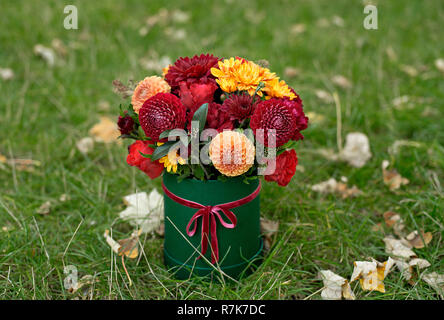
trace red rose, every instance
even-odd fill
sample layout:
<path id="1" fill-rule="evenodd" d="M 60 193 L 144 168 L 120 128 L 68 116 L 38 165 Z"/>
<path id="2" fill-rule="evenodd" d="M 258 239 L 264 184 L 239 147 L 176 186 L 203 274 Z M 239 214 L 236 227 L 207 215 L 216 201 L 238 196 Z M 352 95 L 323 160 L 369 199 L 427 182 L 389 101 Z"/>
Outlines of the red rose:
<path id="1" fill-rule="evenodd" d="M 276 161 L 276 167 L 274 173 L 267 175 L 268 166 L 265 172 L 265 180 L 270 182 L 273 181 L 277 182 L 281 186 L 287 186 L 291 180 L 296 171 L 296 168 L 298 161 L 296 153 L 294 149 L 292 149 L 289 151 L 287 150 L 277 156 Z"/>
<path id="2" fill-rule="evenodd" d="M 196 83 L 188 84 L 184 81 L 179 84 L 180 88 L 179 95 L 181 99 L 182 104 L 186 107 L 188 112 L 192 114 L 203 104 L 213 102 L 214 94 L 218 87 L 215 83 L 211 82 L 204 84 Z"/>
<path id="3" fill-rule="evenodd" d="M 140 124 L 146 135 L 151 138 L 153 142 L 157 142 L 161 133 L 166 130 L 179 128 L 182 129 L 185 127 L 186 115 L 186 110 L 182 103 L 175 95 L 168 93 L 159 93 L 154 96 L 146 100 L 139 112 L 139 118 Z"/>
<path id="4" fill-rule="evenodd" d="M 143 157 L 140 153 L 152 155 L 153 151 L 155 150 L 148 146 L 149 142 L 145 141 L 138 140 L 129 146 L 129 153 L 127 157 L 127 163 L 131 166 L 136 166 L 146 174 L 152 179 L 158 178 L 162 172 L 164 168 L 163 164 L 159 163 L 159 160 L 151 161 L 151 159 Z"/>

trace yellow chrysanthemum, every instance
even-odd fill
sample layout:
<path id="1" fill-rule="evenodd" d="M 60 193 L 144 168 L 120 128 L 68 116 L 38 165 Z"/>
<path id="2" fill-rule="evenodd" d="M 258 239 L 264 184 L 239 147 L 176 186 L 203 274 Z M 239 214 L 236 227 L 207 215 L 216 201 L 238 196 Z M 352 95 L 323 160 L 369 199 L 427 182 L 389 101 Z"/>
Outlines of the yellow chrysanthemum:
<path id="1" fill-rule="evenodd" d="M 248 171 L 252 166 L 254 162 L 255 152 L 255 148 L 252 142 L 247 137 L 245 134 L 234 131 L 223 131 L 214 137 L 210 144 L 209 151 L 210 158 L 213 164 L 218 171 L 227 176 L 238 176 Z"/>
<path id="2" fill-rule="evenodd" d="M 171 66 L 172 65 L 170 65 L 166 66 L 166 67 L 162 69 L 162 78 L 165 79 L 165 75 L 168 73 L 169 69 Z"/>
<path id="3" fill-rule="evenodd" d="M 186 164 L 186 160 L 181 157 L 180 156 L 176 150 L 172 150 L 165 156 L 159 159 L 159 163 L 163 163 L 165 168 L 166 168 L 167 172 L 172 172 L 176 173 L 177 171 L 178 164 L 182 165 Z"/>
<path id="4" fill-rule="evenodd" d="M 262 90 L 267 94 L 266 98 L 267 100 L 271 98 L 282 98 L 287 97 L 291 99 L 289 100 L 292 100 L 297 97 L 291 90 L 284 80 L 279 80 L 279 78 L 276 78 L 269 81 L 265 82 L 265 86 Z"/>
<path id="5" fill-rule="evenodd" d="M 273 79 L 277 78 L 275 73 L 271 73 L 269 69 L 261 67 L 253 62 L 238 58 L 231 58 L 218 62 L 218 68 L 211 68 L 212 75 L 216 77 L 216 81 L 223 91 L 230 93 L 238 90 L 241 91 L 246 91 L 253 96 L 260 82 L 267 82 Z M 261 89 L 256 93 L 262 97 Z"/>
<path id="6" fill-rule="evenodd" d="M 168 151 L 170 152 L 165 156 L 159 159 L 159 163 L 163 163 L 168 172 L 171 172 L 171 170 L 175 173 L 177 172 L 177 168 L 178 164 L 182 165 L 186 164 L 186 160 L 181 157 L 180 156 L 177 149 L 173 149 L 175 150 Z M 160 146 L 164 144 L 163 142 L 157 142 L 157 146 Z"/>

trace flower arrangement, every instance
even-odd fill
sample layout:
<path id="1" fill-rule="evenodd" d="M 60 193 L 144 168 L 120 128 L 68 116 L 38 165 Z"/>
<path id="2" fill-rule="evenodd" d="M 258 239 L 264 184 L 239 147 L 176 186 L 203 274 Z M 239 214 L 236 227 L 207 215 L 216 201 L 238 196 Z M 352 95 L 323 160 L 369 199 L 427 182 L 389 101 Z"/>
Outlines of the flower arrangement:
<path id="1" fill-rule="evenodd" d="M 266 181 L 275 181 L 281 186 L 287 186 L 295 172 L 298 159 L 294 149 L 296 141 L 303 139 L 302 131 L 307 128 L 308 119 L 304 114 L 302 101 L 299 95 L 273 72 L 258 63 L 237 57 L 226 59 L 221 59 L 210 54 L 203 54 L 192 57 L 180 58 L 173 64 L 165 68 L 162 77 L 150 76 L 139 82 L 132 95 L 131 103 L 118 117 L 118 126 L 122 137 L 137 140 L 129 146 L 127 164 L 137 167 L 153 179 L 161 175 L 164 170 L 172 174 L 178 175 L 178 179 L 223 180 L 240 176 L 247 182 L 251 179 L 257 179 L 259 175 L 264 175 Z"/>

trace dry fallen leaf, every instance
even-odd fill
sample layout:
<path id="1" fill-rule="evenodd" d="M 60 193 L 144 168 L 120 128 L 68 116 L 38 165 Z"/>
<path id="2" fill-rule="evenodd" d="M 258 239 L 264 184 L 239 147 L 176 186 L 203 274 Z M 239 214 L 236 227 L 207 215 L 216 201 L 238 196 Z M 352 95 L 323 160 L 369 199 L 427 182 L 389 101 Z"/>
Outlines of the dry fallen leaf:
<path id="1" fill-rule="evenodd" d="M 269 250 L 271 247 L 275 237 L 275 235 L 278 231 L 279 227 L 279 221 L 274 221 L 263 218 L 260 219 L 260 224 L 261 232 L 264 236 L 264 246 L 266 250 Z"/>
<path id="2" fill-rule="evenodd" d="M 14 73 L 12 69 L 8 68 L 0 68 L 0 78 L 5 81 L 10 80 L 14 78 Z"/>
<path id="3" fill-rule="evenodd" d="M 440 58 L 435 60 L 435 66 L 439 71 L 444 73 L 444 59 L 442 58 Z"/>
<path id="4" fill-rule="evenodd" d="M 424 259 L 415 258 L 411 260 L 409 261 L 411 262 L 406 262 L 405 260 L 399 259 L 395 259 L 395 263 L 397 267 L 401 272 L 403 277 L 410 283 L 408 284 L 414 285 L 414 281 L 417 275 L 415 271 L 417 269 L 423 269 L 428 267 L 431 265 L 428 261 Z"/>
<path id="5" fill-rule="evenodd" d="M 70 196 L 69 195 L 64 193 L 65 194 L 60 195 L 59 200 L 61 202 L 65 202 L 69 200 L 70 200 Z"/>
<path id="6" fill-rule="evenodd" d="M 433 237 L 431 232 L 427 232 L 421 231 L 421 234 L 416 230 L 407 235 L 405 239 L 409 242 L 412 247 L 419 249 L 429 244 Z"/>
<path id="7" fill-rule="evenodd" d="M 387 261 L 383 263 L 376 261 L 369 262 L 365 261 L 355 261 L 353 273 L 351 277 L 350 283 L 358 279 L 360 280 L 360 284 L 362 289 L 366 291 L 378 291 L 384 293 L 385 289 L 383 281 L 395 263 L 393 259 L 389 257 Z"/>
<path id="8" fill-rule="evenodd" d="M 398 189 L 403 185 L 409 184 L 409 180 L 401 176 L 396 170 L 397 169 L 387 170 L 387 169 L 389 165 L 389 161 L 385 160 L 382 163 L 383 178 L 384 184 L 388 186 L 391 191 L 397 190 Z"/>
<path id="9" fill-rule="evenodd" d="M 406 95 L 398 97 L 397 97 L 392 100 L 392 102 L 393 106 L 397 109 L 402 109 L 406 107 L 411 101 L 410 102 L 410 97 Z"/>
<path id="10" fill-rule="evenodd" d="M 41 205 L 37 210 L 37 213 L 41 215 L 48 215 L 50 213 L 52 204 L 51 203 L 50 201 L 47 201 Z"/>
<path id="11" fill-rule="evenodd" d="M 401 71 L 402 71 L 411 77 L 415 77 L 419 74 L 418 70 L 414 67 L 409 65 L 401 65 L 400 67 Z"/>
<path id="12" fill-rule="evenodd" d="M 370 151 L 369 140 L 365 134 L 358 132 L 347 133 L 345 146 L 339 154 L 339 158 L 344 161 L 348 162 L 352 167 L 361 168 L 370 159 L 372 155 Z"/>
<path id="13" fill-rule="evenodd" d="M 105 143 L 118 142 L 120 141 L 116 139 L 120 136 L 120 132 L 118 129 L 116 122 L 107 117 L 100 117 L 100 121 L 91 128 L 89 132 L 94 138 L 95 141 L 103 142 Z"/>
<path id="14" fill-rule="evenodd" d="M 123 255 L 131 259 L 133 259 L 137 258 L 139 253 L 138 250 L 138 245 L 139 237 L 142 231 L 140 229 L 135 231 L 131 234 L 131 237 L 126 239 L 118 240 L 120 247 L 118 251 L 118 255 L 121 256 Z"/>
<path id="15" fill-rule="evenodd" d="M 333 79 L 331 79 L 334 84 L 344 89 L 350 89 L 352 86 L 352 82 L 351 84 L 350 80 L 345 77 L 341 75 L 336 75 L 331 78 Z"/>
<path id="16" fill-rule="evenodd" d="M 332 17 L 332 23 L 337 26 L 339 27 L 343 27 L 344 25 L 344 19 L 341 17 L 336 15 Z"/>
<path id="17" fill-rule="evenodd" d="M 286 78 L 294 78 L 300 75 L 301 72 L 300 69 L 293 67 L 286 67 L 284 70 L 284 74 Z"/>
<path id="18" fill-rule="evenodd" d="M 322 270 L 319 272 L 319 276 L 323 281 L 324 287 L 321 293 L 321 297 L 325 300 L 341 300 L 343 296 L 346 299 L 350 300 L 354 300 L 355 296 L 352 290 L 348 281 L 344 278 L 336 274 L 329 270 Z"/>
<path id="19" fill-rule="evenodd" d="M 346 183 L 341 182 L 337 182 L 335 178 L 330 178 L 329 180 L 316 184 L 311 187 L 312 190 L 318 192 L 325 194 L 332 193 L 336 193 L 341 195 L 343 199 L 350 197 L 357 196 L 362 194 L 362 191 L 360 190 L 355 186 L 351 187 L 353 188 L 348 188 Z"/>
<path id="20" fill-rule="evenodd" d="M 159 56 L 159 55 L 156 51 L 152 50 L 150 50 L 147 56 L 140 59 L 139 62 L 142 67 L 143 68 L 150 71 L 154 71 L 158 73 L 162 73 L 163 69 L 172 63 L 171 59 L 167 56 Z"/>
<path id="21" fill-rule="evenodd" d="M 333 96 L 328 92 L 324 90 L 320 89 L 316 89 L 315 92 L 316 97 L 324 102 L 329 104 L 334 102 Z"/>
<path id="22" fill-rule="evenodd" d="M 416 253 L 412 251 L 410 247 L 409 248 L 409 243 L 405 240 L 399 240 L 389 236 L 383 239 L 383 242 L 384 240 L 386 246 L 385 250 L 387 254 L 394 256 L 397 258 L 404 259 L 406 260 L 416 256 Z"/>
<path id="23" fill-rule="evenodd" d="M 81 153 L 86 155 L 87 154 L 93 150 L 94 146 L 94 142 L 93 138 L 89 137 L 85 137 L 76 142 L 76 146 L 77 148 Z"/>
<path id="24" fill-rule="evenodd" d="M 433 272 L 431 273 L 423 274 L 421 278 L 422 279 L 439 293 L 443 295 L 444 289 L 444 275 L 442 274 L 438 274 L 437 272 Z"/>
<path id="25" fill-rule="evenodd" d="M 403 237 L 404 233 L 405 225 L 403 220 L 399 214 L 391 211 L 388 211 L 383 214 L 383 216 L 386 224 L 389 228 L 393 228 L 394 233 L 399 237 Z"/>
<path id="26" fill-rule="evenodd" d="M 294 35 L 298 35 L 304 33 L 306 30 L 306 25 L 301 23 L 299 24 L 295 24 L 290 27 L 290 34 Z"/>
<path id="27" fill-rule="evenodd" d="M 392 47 L 390 46 L 386 48 L 386 53 L 388 57 L 391 61 L 397 61 L 398 58 L 396 53 Z"/>
<path id="28" fill-rule="evenodd" d="M 325 116 L 324 115 L 309 111 L 309 112 L 306 113 L 306 115 L 309 119 L 309 122 L 312 124 L 316 124 L 324 122 L 325 118 Z"/>
<path id="29" fill-rule="evenodd" d="M 95 279 L 95 277 L 91 275 L 86 275 L 82 277 L 77 281 L 70 284 L 70 285 L 67 290 L 69 293 L 74 294 L 81 289 L 84 289 L 90 286 L 99 280 L 97 279 Z"/>
<path id="30" fill-rule="evenodd" d="M 35 167 L 40 166 L 41 166 L 41 162 L 37 160 L 27 159 L 8 159 L 7 162 L 10 166 L 13 166 L 16 170 L 20 171 L 33 172 L 35 171 Z"/>
<path id="31" fill-rule="evenodd" d="M 46 47 L 40 44 L 36 44 L 38 45 L 35 45 L 33 50 L 36 55 L 41 57 L 50 67 L 54 66 L 55 62 L 55 54 L 53 49 L 51 48 Z"/>
<path id="32" fill-rule="evenodd" d="M 128 206 L 126 209 L 119 213 L 119 217 L 140 229 L 142 233 L 150 233 L 160 231 L 160 227 L 163 223 L 163 196 L 154 188 L 149 195 L 145 192 L 132 194 L 124 197 L 124 203 Z"/>
<path id="33" fill-rule="evenodd" d="M 67 49 L 62 40 L 56 38 L 52 40 L 51 45 L 52 47 L 55 51 L 60 57 L 66 57 L 68 53 Z"/>

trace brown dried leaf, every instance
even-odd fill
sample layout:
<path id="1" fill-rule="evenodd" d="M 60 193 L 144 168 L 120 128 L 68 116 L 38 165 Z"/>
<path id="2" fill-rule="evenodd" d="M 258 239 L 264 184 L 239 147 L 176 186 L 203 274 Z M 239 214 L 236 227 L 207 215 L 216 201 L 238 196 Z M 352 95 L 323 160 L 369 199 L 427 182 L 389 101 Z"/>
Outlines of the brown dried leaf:
<path id="1" fill-rule="evenodd" d="M 378 291 L 384 293 L 385 289 L 383 281 L 388 273 L 390 272 L 391 268 L 395 263 L 395 260 L 389 257 L 387 261 L 383 263 L 376 261 L 369 262 L 365 261 L 355 261 L 353 273 L 351 277 L 350 283 L 358 279 L 360 280 L 360 284 L 362 289 L 366 291 Z"/>
<path id="2" fill-rule="evenodd" d="M 10 80 L 14 78 L 14 73 L 12 69 L 8 68 L 0 68 L 0 78 L 5 81 Z"/>
<path id="3" fill-rule="evenodd" d="M 263 218 L 261 218 L 260 221 L 261 232 L 263 233 L 264 237 L 264 246 L 266 250 L 270 249 L 273 243 L 275 236 L 275 235 L 278 231 L 279 227 L 279 221 L 274 221 Z"/>
<path id="4" fill-rule="evenodd" d="M 431 273 L 423 274 L 421 278 L 422 279 L 438 292 L 438 293 L 443 294 L 444 290 L 444 275 L 442 274 L 438 274 L 437 272 L 433 272 Z"/>
<path id="5" fill-rule="evenodd" d="M 286 78 L 294 78 L 300 75 L 301 72 L 300 69 L 293 67 L 289 67 L 291 66 L 284 68 L 284 74 Z"/>
<path id="6" fill-rule="evenodd" d="M 389 236 L 383 239 L 383 242 L 384 240 L 386 246 L 385 250 L 387 254 L 392 255 L 398 258 L 407 260 L 413 257 L 416 257 L 416 253 L 411 250 L 410 245 L 406 240 L 399 240 Z"/>
<path id="7" fill-rule="evenodd" d="M 51 203 L 50 201 L 47 201 L 41 205 L 37 210 L 37 213 L 41 215 L 48 215 L 50 213 L 52 204 Z"/>
<path id="8" fill-rule="evenodd" d="M 15 169 L 19 171 L 34 172 L 36 166 L 41 166 L 41 162 L 37 160 L 27 159 L 8 159 L 7 162 L 9 165 L 15 167 Z"/>
<path id="9" fill-rule="evenodd" d="M 121 256 L 123 255 L 131 259 L 134 259 L 138 257 L 138 243 L 139 237 L 142 231 L 140 229 L 135 231 L 131 234 L 131 237 L 126 239 L 118 240 L 120 247 L 118 250 L 118 255 Z"/>
<path id="10" fill-rule="evenodd" d="M 312 186 L 311 189 L 314 191 L 326 194 L 331 193 L 335 193 L 340 195 L 344 199 L 350 197 L 358 196 L 362 194 L 362 191 L 360 190 L 355 186 L 348 188 L 346 183 L 341 182 L 337 182 L 335 178 L 331 178 L 328 180 Z"/>
<path id="11" fill-rule="evenodd" d="M 419 249 L 429 244 L 433 237 L 431 232 L 427 232 L 421 231 L 421 236 L 417 230 L 416 230 L 407 235 L 405 239 L 409 242 L 412 247 Z"/>
<path id="12" fill-rule="evenodd" d="M 355 296 L 352 290 L 348 281 L 344 278 L 336 274 L 329 270 L 321 270 L 319 273 L 319 277 L 323 280 L 324 288 L 322 289 L 321 296 L 324 300 L 340 300 L 344 298 L 348 300 L 354 300 Z"/>
<path id="13" fill-rule="evenodd" d="M 96 282 L 98 282 L 98 279 L 91 275 L 85 275 L 76 282 L 71 285 L 67 290 L 69 293 L 73 294 L 77 293 L 80 289 L 85 289 L 90 286 L 94 284 Z"/>
<path id="14" fill-rule="evenodd" d="M 352 82 L 351 84 L 350 80 L 345 77 L 341 75 L 336 75 L 331 78 L 333 79 L 331 79 L 334 84 L 344 89 L 350 89 L 352 86 Z"/>
<path id="15" fill-rule="evenodd" d="M 400 237 L 403 237 L 404 233 L 405 225 L 403 220 L 399 214 L 391 211 L 388 211 L 383 214 L 383 216 L 386 224 L 389 228 L 393 227 L 394 233 Z"/>
<path id="16" fill-rule="evenodd" d="M 409 184 L 409 180 L 401 176 L 396 170 L 397 169 L 387 170 L 389 163 L 386 159 L 382 163 L 383 178 L 384 184 L 388 186 L 391 191 L 397 190 L 398 189 L 403 185 Z"/>
<path id="17" fill-rule="evenodd" d="M 91 136 L 93 136 L 96 141 L 105 142 L 103 143 L 121 142 L 117 139 L 120 135 L 116 122 L 107 117 L 100 117 L 100 121 L 91 128 L 89 132 Z"/>
<path id="18" fill-rule="evenodd" d="M 89 137 L 85 137 L 76 142 L 76 146 L 77 148 L 81 153 L 86 155 L 94 149 L 94 142 L 93 138 Z"/>

